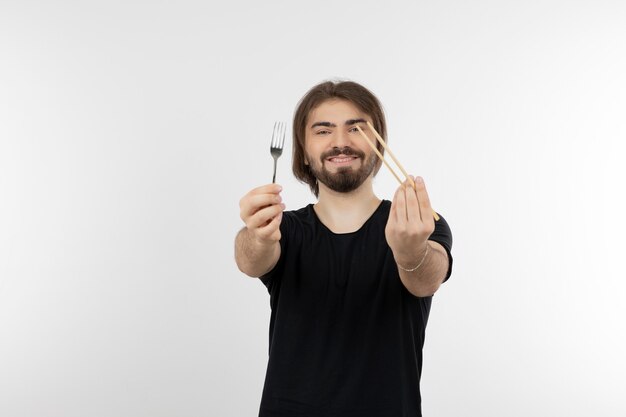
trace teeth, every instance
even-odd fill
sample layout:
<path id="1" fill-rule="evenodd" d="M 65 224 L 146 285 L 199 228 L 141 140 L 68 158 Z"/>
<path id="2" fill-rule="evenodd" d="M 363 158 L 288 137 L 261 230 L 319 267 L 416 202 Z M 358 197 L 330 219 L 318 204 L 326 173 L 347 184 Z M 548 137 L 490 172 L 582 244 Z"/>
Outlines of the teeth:
<path id="1" fill-rule="evenodd" d="M 351 157 L 345 157 L 343 158 L 332 158 L 331 161 L 333 162 L 340 163 L 347 162 L 355 158 Z"/>

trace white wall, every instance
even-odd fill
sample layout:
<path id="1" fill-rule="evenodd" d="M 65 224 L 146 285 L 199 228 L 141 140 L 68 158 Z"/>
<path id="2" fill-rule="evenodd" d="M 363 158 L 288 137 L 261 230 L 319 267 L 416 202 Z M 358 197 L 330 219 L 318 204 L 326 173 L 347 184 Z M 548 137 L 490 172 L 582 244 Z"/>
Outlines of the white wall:
<path id="1" fill-rule="evenodd" d="M 455 266 L 452 278 L 436 295 L 427 332 L 422 390 L 425 416 L 625 416 L 626 374 L 624 239 L 624 142 L 626 138 L 626 3 L 615 0 L 381 2 L 377 1 L 313 2 L 108 1 L 90 2 L 1 1 L 0 7 L 0 415 L 15 417 L 253 416 L 257 414 L 267 358 L 269 299 L 262 284 L 239 273 L 233 261 L 233 238 L 240 225 L 237 201 L 250 188 L 270 181 L 272 161 L 267 150 L 274 120 L 290 120 L 298 99 L 316 82 L 335 77 L 353 79 L 371 88 L 386 106 L 391 146 L 413 174 L 424 176 L 434 207 L 446 217 L 454 233 Z M 277 172 L 290 210 L 313 201 L 306 187 L 291 178 L 289 145 Z M 375 183 L 379 196 L 390 199 L 395 188 L 393 177 L 383 169 Z"/>

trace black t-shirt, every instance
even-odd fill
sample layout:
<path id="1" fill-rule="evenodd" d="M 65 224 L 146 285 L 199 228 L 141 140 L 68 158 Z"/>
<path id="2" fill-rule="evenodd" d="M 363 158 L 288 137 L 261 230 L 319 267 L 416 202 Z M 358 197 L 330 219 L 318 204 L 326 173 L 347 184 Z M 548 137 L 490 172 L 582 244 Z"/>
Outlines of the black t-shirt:
<path id="1" fill-rule="evenodd" d="M 260 278 L 270 293 L 271 312 L 268 365 L 259 417 L 372 417 L 421 416 L 421 399 L 419 387 L 425 329 L 433 297 L 414 297 L 402 284 L 392 252 L 386 241 L 384 232 L 392 202 L 383 200 L 374 213 L 357 232 L 337 235 L 321 224 L 311 204 L 297 211 L 285 211 L 281 224 L 281 256 L 273 271 Z M 439 243 L 447 250 L 450 266 L 445 279 L 451 275 L 452 259 L 450 254 L 452 239 L 450 228 L 441 216 L 430 239 Z"/>

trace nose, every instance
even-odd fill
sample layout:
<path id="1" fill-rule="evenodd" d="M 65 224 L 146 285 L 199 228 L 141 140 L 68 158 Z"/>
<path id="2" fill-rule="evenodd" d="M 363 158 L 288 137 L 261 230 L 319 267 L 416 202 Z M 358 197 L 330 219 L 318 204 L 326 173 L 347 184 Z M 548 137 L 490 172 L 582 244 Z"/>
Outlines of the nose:
<path id="1" fill-rule="evenodd" d="M 335 135 L 333 135 L 333 139 L 330 145 L 334 148 L 342 148 L 348 146 L 353 148 L 353 144 L 350 135 L 346 132 L 342 130 L 339 130 L 335 132 Z"/>

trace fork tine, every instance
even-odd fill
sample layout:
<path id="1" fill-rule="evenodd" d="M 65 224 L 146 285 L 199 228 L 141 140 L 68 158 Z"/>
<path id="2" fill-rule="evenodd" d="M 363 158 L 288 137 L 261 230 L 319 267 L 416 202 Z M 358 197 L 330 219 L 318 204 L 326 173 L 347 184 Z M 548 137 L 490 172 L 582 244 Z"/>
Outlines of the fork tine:
<path id="1" fill-rule="evenodd" d="M 286 131 L 286 123 L 276 121 L 274 127 L 271 143 L 271 148 L 278 149 L 282 150 L 284 146 L 285 135 Z"/>
<path id="2" fill-rule="evenodd" d="M 279 123 L 281 122 L 275 122 L 273 130 L 272 138 L 271 143 L 271 148 L 277 147 L 276 146 L 277 133 L 280 126 Z"/>
<path id="3" fill-rule="evenodd" d="M 286 131 L 286 123 L 281 122 L 282 127 L 282 131 L 280 137 L 280 147 L 281 149 L 284 148 L 285 135 Z"/>

